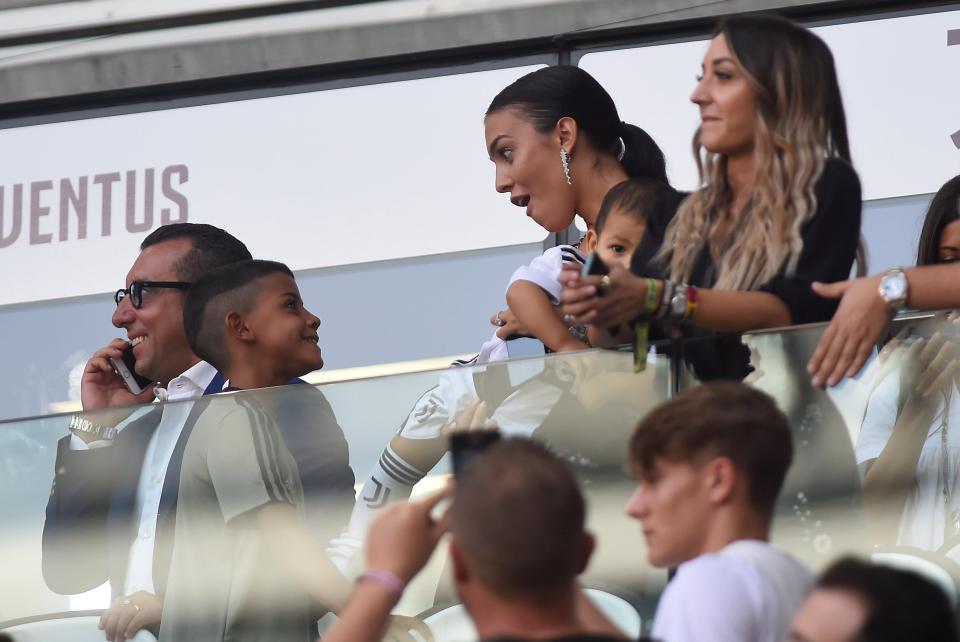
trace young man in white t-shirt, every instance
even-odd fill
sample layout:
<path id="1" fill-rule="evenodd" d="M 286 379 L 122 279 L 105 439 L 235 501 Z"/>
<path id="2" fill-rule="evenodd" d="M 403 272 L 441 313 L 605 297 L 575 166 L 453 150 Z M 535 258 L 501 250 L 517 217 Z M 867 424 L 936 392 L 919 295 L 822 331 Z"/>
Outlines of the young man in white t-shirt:
<path id="1" fill-rule="evenodd" d="M 779 642 L 785 639 L 792 619 L 813 582 L 812 573 L 798 560 L 768 543 L 774 505 L 793 455 L 788 420 L 768 395 L 739 383 L 715 382 L 690 389 L 654 409 L 639 425 L 630 442 L 630 464 L 640 484 L 628 503 L 627 513 L 641 522 L 651 565 L 679 568 L 661 598 L 654 620 L 652 638 L 672 642 Z"/>

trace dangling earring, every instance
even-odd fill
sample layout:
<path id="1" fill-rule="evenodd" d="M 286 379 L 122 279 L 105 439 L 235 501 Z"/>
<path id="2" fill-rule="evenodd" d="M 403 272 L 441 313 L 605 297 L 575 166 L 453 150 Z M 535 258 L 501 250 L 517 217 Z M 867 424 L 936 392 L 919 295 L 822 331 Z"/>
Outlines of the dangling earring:
<path id="1" fill-rule="evenodd" d="M 564 148 L 561 148 L 560 153 L 564 176 L 568 185 L 572 185 L 569 163 L 570 156 Z"/>

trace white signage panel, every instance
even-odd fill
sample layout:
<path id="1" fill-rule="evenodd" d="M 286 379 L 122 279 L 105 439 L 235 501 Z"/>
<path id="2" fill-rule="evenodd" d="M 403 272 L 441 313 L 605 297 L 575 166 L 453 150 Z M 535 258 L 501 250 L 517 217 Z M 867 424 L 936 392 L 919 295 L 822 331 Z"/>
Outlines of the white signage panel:
<path id="1" fill-rule="evenodd" d="M 107 292 L 120 287 L 142 239 L 160 224 L 179 221 L 204 222 L 224 227 L 246 243 L 255 256 L 283 261 L 298 270 L 537 242 L 546 233 L 494 189 L 494 170 L 484 147 L 483 114 L 492 97 L 505 86 L 534 66 L 230 102 L 0 130 L 0 305 Z"/>

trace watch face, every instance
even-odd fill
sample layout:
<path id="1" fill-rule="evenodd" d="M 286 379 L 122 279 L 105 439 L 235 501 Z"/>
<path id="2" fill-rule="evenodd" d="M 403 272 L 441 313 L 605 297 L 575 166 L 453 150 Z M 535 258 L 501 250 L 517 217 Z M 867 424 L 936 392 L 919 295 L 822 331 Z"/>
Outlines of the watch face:
<path id="1" fill-rule="evenodd" d="M 888 301 L 895 301 L 905 298 L 907 293 L 907 281 L 904 273 L 896 272 L 898 273 L 889 274 L 883 277 L 880 287 L 883 297 Z"/>
<path id="2" fill-rule="evenodd" d="M 674 316 L 684 316 L 686 312 L 687 302 L 685 294 L 679 291 L 671 300 L 671 311 Z"/>

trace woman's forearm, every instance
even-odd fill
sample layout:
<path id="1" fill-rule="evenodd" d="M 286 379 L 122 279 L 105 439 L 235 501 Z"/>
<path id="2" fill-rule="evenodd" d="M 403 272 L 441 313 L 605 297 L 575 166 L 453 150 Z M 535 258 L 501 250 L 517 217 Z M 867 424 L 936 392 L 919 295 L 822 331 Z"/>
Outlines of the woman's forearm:
<path id="1" fill-rule="evenodd" d="M 766 292 L 751 292 L 698 289 L 699 303 L 692 320 L 695 325 L 720 332 L 743 332 L 751 330 L 788 326 L 792 324 L 792 317 L 787 307 L 779 297 Z"/>
<path id="2" fill-rule="evenodd" d="M 960 264 L 949 264 L 925 266 L 905 269 L 909 284 L 908 307 L 921 310 L 931 310 L 960 307 Z"/>

